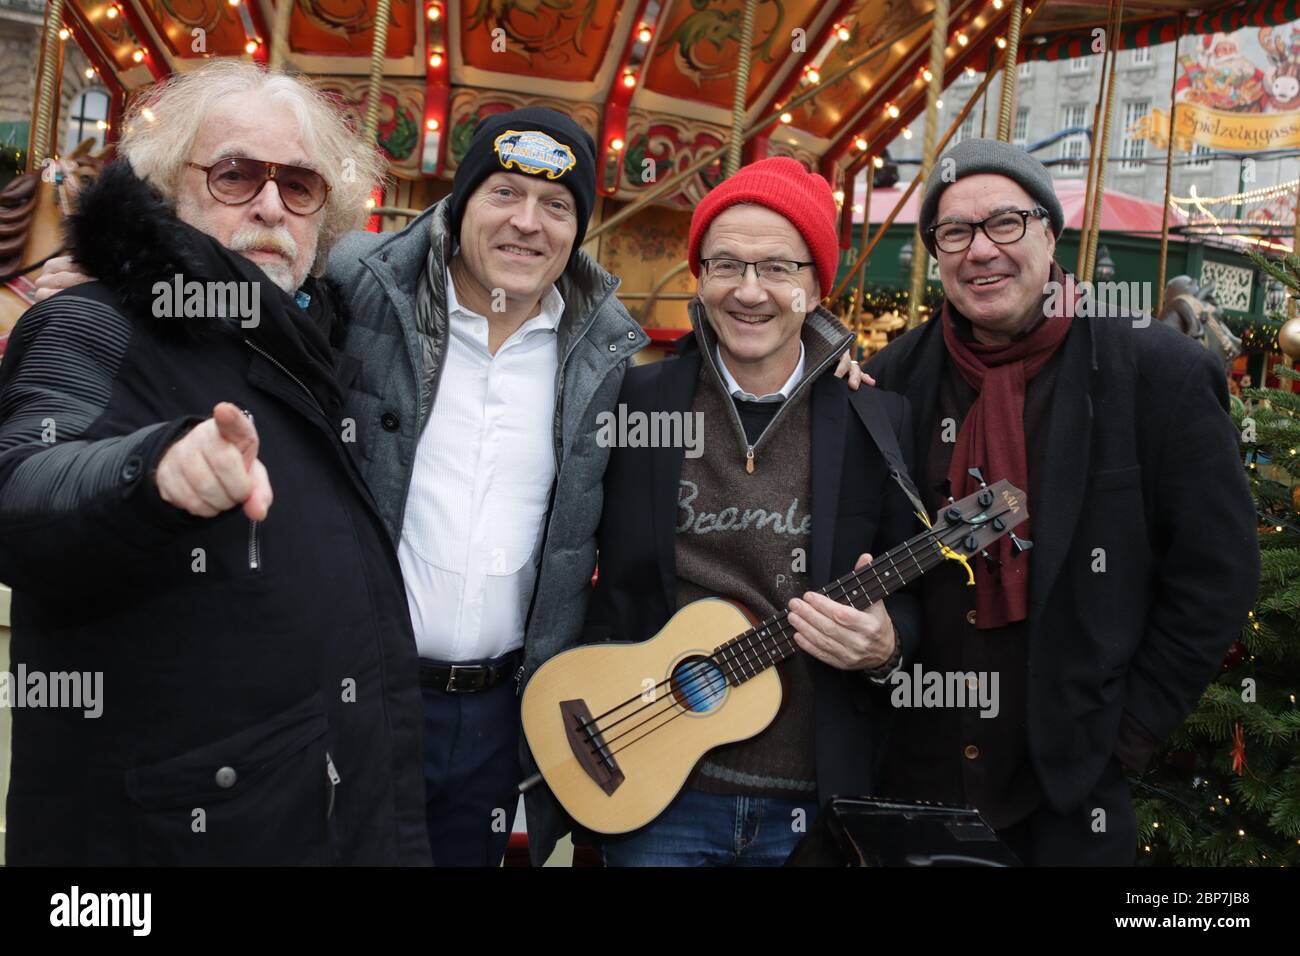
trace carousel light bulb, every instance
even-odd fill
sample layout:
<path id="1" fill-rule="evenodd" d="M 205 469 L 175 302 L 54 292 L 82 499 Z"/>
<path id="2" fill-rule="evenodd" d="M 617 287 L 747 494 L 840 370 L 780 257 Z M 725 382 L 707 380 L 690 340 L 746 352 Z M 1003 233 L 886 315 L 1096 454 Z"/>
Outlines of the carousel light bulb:
<path id="1" fill-rule="evenodd" d="M 895 104 L 890 104 L 886 111 L 891 119 L 896 119 L 900 114 L 899 108 Z"/>
<path id="2" fill-rule="evenodd" d="M 70 31 L 65 28 L 59 30 L 58 35 L 60 40 L 67 40 L 70 35 Z"/>
<path id="3" fill-rule="evenodd" d="M 913 135 L 910 127 L 904 129 L 903 134 L 904 139 L 909 140 L 911 139 Z"/>
<path id="4" fill-rule="evenodd" d="M 430 131 L 437 131 L 439 128 L 439 121 L 435 118 L 431 118 L 426 123 L 426 129 Z"/>
<path id="5" fill-rule="evenodd" d="M 108 126 L 107 122 L 101 119 L 96 121 L 96 128 L 101 131 L 107 130 Z"/>
<path id="6" fill-rule="evenodd" d="M 109 19 L 114 19 L 119 15 L 119 11 L 117 5 L 110 5 L 105 12 L 105 16 Z"/>
<path id="7" fill-rule="evenodd" d="M 873 161 L 874 166 L 878 169 L 883 168 L 884 162 L 883 158 L 879 156 L 876 156 Z"/>
<path id="8" fill-rule="evenodd" d="M 943 109 L 943 99 L 936 99 L 936 109 Z"/>
<path id="9" fill-rule="evenodd" d="M 868 147 L 868 141 L 864 137 L 858 136 L 855 141 L 855 146 L 861 151 L 865 151 Z"/>
<path id="10" fill-rule="evenodd" d="M 1007 44 L 1004 37 L 998 36 L 995 41 L 999 49 L 1005 49 Z"/>
<path id="11" fill-rule="evenodd" d="M 628 89 L 635 87 L 638 78 L 634 72 L 629 71 L 624 74 L 623 79 L 623 85 Z"/>
<path id="12" fill-rule="evenodd" d="M 638 40 L 644 44 L 648 44 L 652 38 L 653 34 L 652 30 L 647 24 L 642 24 L 638 32 Z"/>
<path id="13" fill-rule="evenodd" d="M 1239 837 L 1244 838 L 1246 834 L 1245 833 L 1244 829 L 1239 829 L 1237 832 Z"/>
<path id="14" fill-rule="evenodd" d="M 625 144 L 623 138 L 615 137 L 610 142 L 610 146 L 615 152 L 623 150 Z"/>
<path id="15" fill-rule="evenodd" d="M 370 197 L 365 200 L 365 207 L 368 209 L 374 209 L 376 205 L 376 200 L 372 197 Z"/>
<path id="16" fill-rule="evenodd" d="M 929 68 L 924 68 L 922 72 L 922 76 L 926 83 L 930 82 L 933 78 L 933 74 Z"/>
<path id="17" fill-rule="evenodd" d="M 1003 0 L 992 0 L 992 4 L 995 10 L 1001 10 L 1003 7 Z"/>
<path id="18" fill-rule="evenodd" d="M 93 67 L 88 67 L 84 73 L 86 79 L 93 79 L 95 75 L 95 71 Z"/>
<path id="19" fill-rule="evenodd" d="M 976 75 L 976 71 L 972 66 L 967 66 L 964 71 L 968 78 L 972 78 Z"/>
<path id="20" fill-rule="evenodd" d="M 249 40 L 245 45 L 245 52 L 251 55 L 256 52 L 258 45 L 255 40 Z"/>
<path id="21" fill-rule="evenodd" d="M 853 214 L 862 214 L 864 211 L 864 206 L 861 204 L 853 204 L 852 208 Z"/>
<path id="22" fill-rule="evenodd" d="M 236 7 L 240 5 L 241 0 L 228 0 L 228 2 L 231 7 Z"/>
<path id="23" fill-rule="evenodd" d="M 815 84 L 820 82 L 820 72 L 815 68 L 809 67 L 806 72 L 807 77 L 810 83 Z"/>
<path id="24" fill-rule="evenodd" d="M 440 19 L 441 15 L 441 11 L 437 5 L 430 5 L 427 11 L 427 18 L 431 21 L 436 21 Z"/>
<path id="25" fill-rule="evenodd" d="M 848 28 L 842 24 L 838 24 L 835 31 L 840 41 L 847 42 L 850 38 L 851 34 Z"/>
<path id="26" fill-rule="evenodd" d="M 132 54 L 132 58 L 134 62 L 139 63 L 143 61 L 144 57 L 144 51 L 141 49 L 136 49 Z"/>
<path id="27" fill-rule="evenodd" d="M 779 118 L 781 123 L 787 124 L 791 123 L 793 118 L 791 113 L 787 112 L 781 113 Z"/>
<path id="28" fill-rule="evenodd" d="M 957 41 L 960 46 L 964 47 L 968 45 L 969 41 L 965 34 L 960 31 L 956 36 Z"/>
<path id="29" fill-rule="evenodd" d="M 439 68 L 443 62 L 443 55 L 439 52 L 434 52 L 429 59 L 430 66 L 435 69 Z"/>

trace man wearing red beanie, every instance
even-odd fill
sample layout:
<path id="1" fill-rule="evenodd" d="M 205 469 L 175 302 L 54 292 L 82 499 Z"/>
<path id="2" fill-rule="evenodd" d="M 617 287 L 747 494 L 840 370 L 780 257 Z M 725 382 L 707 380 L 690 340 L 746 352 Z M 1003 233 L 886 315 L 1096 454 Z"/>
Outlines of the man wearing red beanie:
<path id="1" fill-rule="evenodd" d="M 693 331 L 680 341 L 676 358 L 628 370 L 619 399 L 627 415 L 690 417 L 703 442 L 685 447 L 615 447 L 608 462 L 599 546 L 599 578 L 587 618 L 587 640 L 645 640 L 654 636 L 677 610 L 692 601 L 714 595 L 739 602 L 761 618 L 789 608 L 801 654 L 779 665 L 786 693 L 778 716 L 760 735 L 706 753 L 679 795 L 656 821 L 630 834 L 603 840 L 608 865 L 776 865 L 783 862 L 829 795 L 871 792 L 889 709 L 885 682 L 919 633 L 913 597 L 900 593 L 864 612 L 811 593 L 916 532 L 908 501 L 848 400 L 848 386 L 832 373 L 853 335 L 817 302 L 833 282 L 838 257 L 835 204 L 828 183 L 793 159 L 773 158 L 748 166 L 709 194 L 694 212 L 688 258 L 699 289 L 689 308 Z M 863 392 L 909 455 L 907 402 L 875 388 Z"/>

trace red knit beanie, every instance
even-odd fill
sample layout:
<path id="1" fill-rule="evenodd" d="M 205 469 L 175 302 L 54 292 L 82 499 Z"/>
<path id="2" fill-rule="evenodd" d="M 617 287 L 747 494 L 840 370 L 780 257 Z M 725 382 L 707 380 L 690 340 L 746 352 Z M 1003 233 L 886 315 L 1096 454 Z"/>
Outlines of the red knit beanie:
<path id="1" fill-rule="evenodd" d="M 838 262 L 837 208 L 830 186 L 822 176 L 808 172 L 800 162 L 788 157 L 773 157 L 746 166 L 712 190 L 695 208 L 690 226 L 688 260 L 691 272 L 698 278 L 700 271 L 700 245 L 710 224 L 717 215 L 735 204 L 752 203 L 767 207 L 789 220 L 805 240 L 815 264 L 823 296 L 832 290 Z"/>

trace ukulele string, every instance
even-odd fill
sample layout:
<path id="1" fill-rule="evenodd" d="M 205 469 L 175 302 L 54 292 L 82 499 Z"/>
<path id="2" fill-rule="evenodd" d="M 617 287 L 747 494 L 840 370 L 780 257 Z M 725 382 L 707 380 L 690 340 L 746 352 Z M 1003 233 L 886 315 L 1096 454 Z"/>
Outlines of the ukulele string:
<path id="1" fill-rule="evenodd" d="M 941 548 L 922 553 L 923 565 L 912 551 L 912 546 L 923 543 L 929 538 L 931 544 L 949 544 L 944 538 L 946 533 L 957 532 L 959 536 L 968 532 L 965 525 L 946 525 L 941 528 L 931 529 L 904 544 L 907 555 L 923 573 L 936 567 L 946 559 Z M 665 726 L 673 720 L 686 713 L 697 712 L 689 707 L 679 707 L 673 693 L 667 705 L 611 739 L 604 741 L 606 749 L 618 741 L 653 722 L 667 713 L 676 710 L 672 717 L 648 729 L 644 733 L 616 749 L 609 752 L 608 756 L 612 757 Z M 689 679 L 699 678 L 715 669 L 708 666 L 711 661 L 718 670 L 704 678 L 705 684 L 703 691 L 709 703 L 720 694 L 728 682 L 727 663 L 718 661 L 711 655 L 695 663 Z M 603 736 L 605 732 L 658 703 L 658 697 L 605 728 L 593 727 L 598 720 L 633 702 L 638 698 L 633 698 L 584 723 L 592 753 L 597 756 L 592 733 L 594 729 Z M 879 566 L 874 562 L 842 578 L 837 588 L 826 591 L 827 596 L 833 596 L 831 591 L 839 589 L 841 598 L 849 593 L 848 583 L 851 578 L 855 590 L 862 586 L 862 578 L 868 572 L 874 572 Z M 774 626 L 773 622 L 779 620 L 780 615 L 753 629 L 746 634 L 756 634 L 765 628 L 775 630 L 779 636 L 770 639 L 774 649 L 777 641 L 790 639 L 792 632 L 787 633 L 788 622 L 782 621 Z M 890 568 L 896 569 L 900 555 L 888 555 Z M 759 645 L 759 649 L 770 651 L 768 638 L 764 636 Z M 656 690 L 673 679 L 671 677 L 656 686 Z M 992 517 L 1000 517 L 1005 511 Z M 881 579 L 876 574 L 878 585 Z"/>

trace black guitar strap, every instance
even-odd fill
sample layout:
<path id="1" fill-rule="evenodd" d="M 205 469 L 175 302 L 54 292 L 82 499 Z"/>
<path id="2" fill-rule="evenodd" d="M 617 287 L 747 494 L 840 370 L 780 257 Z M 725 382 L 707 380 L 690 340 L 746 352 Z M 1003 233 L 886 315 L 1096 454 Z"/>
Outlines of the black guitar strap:
<path id="1" fill-rule="evenodd" d="M 923 516 L 928 513 L 910 476 L 900 447 L 883 404 L 871 387 L 864 386 L 855 391 L 849 390 L 850 401 L 869 434 L 885 459 L 892 478 L 896 481 L 916 510 Z"/>

